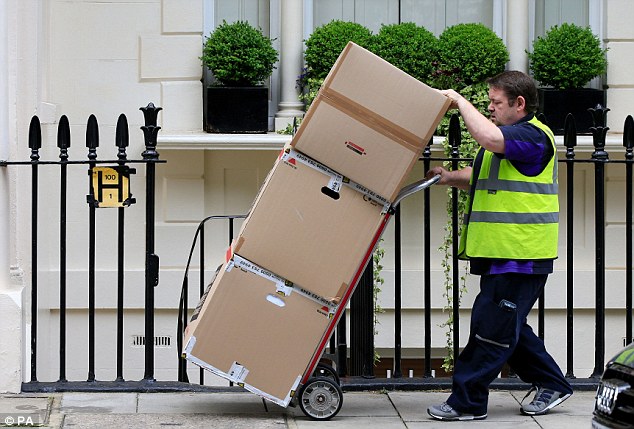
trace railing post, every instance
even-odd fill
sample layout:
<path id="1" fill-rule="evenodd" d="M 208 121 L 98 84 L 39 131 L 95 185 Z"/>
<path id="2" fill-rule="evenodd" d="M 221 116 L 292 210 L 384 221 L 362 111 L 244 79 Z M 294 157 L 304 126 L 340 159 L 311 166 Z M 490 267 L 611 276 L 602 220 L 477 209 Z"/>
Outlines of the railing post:
<path id="1" fill-rule="evenodd" d="M 425 346 L 424 357 L 424 377 L 432 377 L 431 366 L 431 272 L 431 234 L 430 189 L 428 188 L 424 190 L 424 286 L 424 309 L 425 325 L 424 342 Z M 433 143 L 433 136 L 423 151 L 423 174 L 430 170 L 431 146 Z"/>
<path id="2" fill-rule="evenodd" d="M 574 373 L 574 310 L 574 213 L 574 161 L 575 155 L 574 148 L 577 142 L 576 127 L 573 116 L 568 114 L 564 123 L 564 145 L 566 149 L 567 185 L 567 202 L 566 259 L 567 264 L 566 281 L 566 289 L 567 297 L 566 301 L 567 315 L 567 368 L 566 377 L 571 378 L 575 378 Z"/>
<path id="3" fill-rule="evenodd" d="M 30 157 L 32 168 L 32 207 L 31 211 L 32 215 L 31 224 L 32 229 L 31 242 L 31 282 L 32 284 L 31 297 L 31 382 L 37 381 L 37 323 L 38 301 L 38 261 L 37 256 L 38 228 L 38 165 L 40 156 L 39 151 L 42 142 L 40 122 L 38 117 L 34 116 L 30 123 L 28 144 L 31 151 Z"/>
<path id="4" fill-rule="evenodd" d="M 118 257 L 117 268 L 117 370 L 116 381 L 124 381 L 123 372 L 124 344 L 124 275 L 125 271 L 124 258 L 125 243 L 124 239 L 125 231 L 125 208 L 122 206 L 117 208 L 117 217 L 118 235 L 117 253 Z M 118 119 L 116 128 L 115 141 L 118 151 L 117 156 L 119 161 L 118 163 L 121 169 L 125 168 L 127 159 L 126 149 L 129 144 L 129 132 L 127 119 L 125 115 L 121 114 Z"/>
<path id="5" fill-rule="evenodd" d="M 336 342 L 337 346 L 336 355 L 337 360 L 336 364 L 337 368 L 337 372 L 339 376 L 344 376 L 348 375 L 348 368 L 347 357 L 348 351 L 347 342 L 347 338 L 346 331 L 347 333 L 346 318 L 346 309 L 344 309 L 341 317 L 337 325 L 336 332 Z"/>
<path id="6" fill-rule="evenodd" d="M 350 354 L 351 368 L 350 375 L 359 375 L 368 378 L 374 377 L 374 305 L 373 282 L 373 262 L 371 257 L 366 268 L 361 277 L 355 291 L 352 296 L 350 304 L 351 318 L 351 347 Z"/>
<path id="7" fill-rule="evenodd" d="M 200 237 L 199 256 L 199 262 L 200 266 L 199 273 L 199 298 L 202 298 L 205 290 L 204 279 L 205 266 L 204 262 L 205 256 L 205 226 L 201 227 L 199 237 Z M 203 385 L 205 377 L 205 370 L 201 367 L 199 370 L 199 384 Z M 229 241 L 229 246 L 231 243 Z"/>
<path id="8" fill-rule="evenodd" d="M 453 357 L 454 361 L 458 357 L 460 336 L 459 333 L 459 321 L 460 288 L 459 281 L 460 277 L 459 272 L 459 262 L 458 255 L 460 238 L 458 234 L 459 226 L 459 206 L 458 202 L 459 196 L 459 189 L 453 186 L 451 190 L 452 218 L 452 276 L 453 274 L 452 298 Z M 457 114 L 452 114 L 450 122 L 448 137 L 449 143 L 451 147 L 451 171 L 458 170 L 460 158 L 459 147 L 461 143 L 461 132 L 459 118 Z"/>
<path id="9" fill-rule="evenodd" d="M 88 297 L 89 304 L 88 313 L 88 381 L 90 382 L 95 381 L 95 263 L 96 241 L 96 206 L 94 201 L 89 200 L 89 244 Z M 91 114 L 88 119 L 86 133 L 86 147 L 88 148 L 89 170 L 90 175 L 96 164 L 97 154 L 96 150 L 99 145 L 99 140 L 98 125 L 96 117 Z M 89 179 L 89 196 L 90 194 L 90 181 Z"/>
<path id="10" fill-rule="evenodd" d="M 402 321 L 402 285 L 401 242 L 401 213 L 400 206 L 396 206 L 394 216 L 394 232 L 395 254 L 395 305 L 394 352 L 394 367 L 393 378 L 402 378 L 402 340 L 401 329 Z"/>
<path id="11" fill-rule="evenodd" d="M 600 377 L 604 367 L 605 343 L 605 165 L 609 158 L 608 154 L 605 150 L 605 138 L 609 128 L 605 126 L 606 115 L 609 109 L 597 104 L 596 108 L 587 109 L 592 113 L 594 126 L 590 128 L 592 132 L 595 150 L 592 154 L 595 170 L 595 220 L 596 284 L 596 308 L 595 366 L 591 377 Z"/>
<path id="12" fill-rule="evenodd" d="M 146 107 L 139 108 L 144 113 L 145 125 L 141 126 L 144 136 L 146 149 L 142 154 L 143 159 L 148 161 L 146 165 L 146 247 L 145 270 L 145 372 L 144 379 L 148 381 L 154 381 L 154 289 L 158 284 L 159 259 L 155 252 L 155 162 L 160 157 L 156 149 L 158 132 L 160 128 L 157 124 L 157 114 L 163 108 L 155 107 L 153 103 L 149 103 Z"/>
<path id="13" fill-rule="evenodd" d="M 66 279 L 67 267 L 66 263 L 67 259 L 66 243 L 67 233 L 67 221 L 66 217 L 67 209 L 67 162 L 69 157 L 68 152 L 70 145 L 70 130 L 68 118 L 64 114 L 60 119 L 58 127 L 57 141 L 57 145 L 60 150 L 60 223 L 60 266 L 59 270 L 60 296 L 60 322 L 59 329 L 60 335 L 59 358 L 59 381 L 63 382 L 67 381 L 65 372 L 66 366 Z"/>
<path id="14" fill-rule="evenodd" d="M 633 189 L 632 183 L 633 177 L 633 169 L 632 162 L 634 159 L 634 118 L 629 114 L 625 120 L 623 138 L 623 145 L 626 149 L 625 157 L 627 161 L 626 166 L 626 263 L 626 344 L 632 343 L 632 297 L 633 293 L 632 288 L 633 287 L 632 280 L 633 256 L 632 247 L 633 243 L 632 234 L 632 227 L 633 215 L 632 211 Z"/>

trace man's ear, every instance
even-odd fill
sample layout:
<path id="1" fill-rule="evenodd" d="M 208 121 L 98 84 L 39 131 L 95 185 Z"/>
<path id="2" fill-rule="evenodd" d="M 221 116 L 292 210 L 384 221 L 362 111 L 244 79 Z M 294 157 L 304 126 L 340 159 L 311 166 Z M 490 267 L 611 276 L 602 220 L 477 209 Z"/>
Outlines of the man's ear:
<path id="1" fill-rule="evenodd" d="M 520 95 L 516 99 L 516 105 L 518 110 L 525 110 L 526 106 L 526 102 L 524 97 Z"/>

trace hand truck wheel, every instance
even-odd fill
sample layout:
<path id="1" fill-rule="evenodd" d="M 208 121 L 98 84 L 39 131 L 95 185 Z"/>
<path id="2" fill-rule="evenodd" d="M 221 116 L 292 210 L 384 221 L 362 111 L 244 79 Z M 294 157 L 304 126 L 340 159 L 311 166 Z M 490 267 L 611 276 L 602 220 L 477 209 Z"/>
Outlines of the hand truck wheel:
<path id="1" fill-rule="evenodd" d="M 330 378 L 326 377 L 310 377 L 306 384 L 302 386 L 299 392 L 299 405 L 303 413 L 308 417 L 314 420 L 327 420 L 333 417 L 340 411 L 343 401 L 343 393 L 339 385 Z"/>
<path id="2" fill-rule="evenodd" d="M 329 365 L 321 362 L 317 364 L 317 365 L 313 373 L 313 377 L 324 377 L 332 379 L 339 385 L 341 385 L 340 379 L 337 373 L 334 368 Z"/>

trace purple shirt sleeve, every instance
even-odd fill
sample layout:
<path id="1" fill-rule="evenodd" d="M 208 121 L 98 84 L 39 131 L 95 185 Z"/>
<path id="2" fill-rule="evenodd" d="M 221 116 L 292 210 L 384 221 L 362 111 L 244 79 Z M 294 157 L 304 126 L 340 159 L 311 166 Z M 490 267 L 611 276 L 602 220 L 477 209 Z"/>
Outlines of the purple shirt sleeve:
<path id="1" fill-rule="evenodd" d="M 523 120 L 516 124 L 507 126 L 499 126 L 505 140 L 505 150 L 504 157 L 511 162 L 518 171 L 527 176 L 536 176 L 545 168 L 552 155 L 552 150 L 549 150 L 550 146 L 548 139 L 543 131 Z"/>

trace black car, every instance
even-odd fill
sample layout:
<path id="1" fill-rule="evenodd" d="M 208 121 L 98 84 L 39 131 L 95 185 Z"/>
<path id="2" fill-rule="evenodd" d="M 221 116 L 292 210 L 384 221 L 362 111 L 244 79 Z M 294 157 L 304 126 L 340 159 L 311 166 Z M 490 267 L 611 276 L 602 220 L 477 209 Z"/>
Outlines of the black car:
<path id="1" fill-rule="evenodd" d="M 613 429 L 634 428 L 634 341 L 609 361 L 603 374 L 597 391 L 592 427 L 598 429 L 609 428 Z"/>

